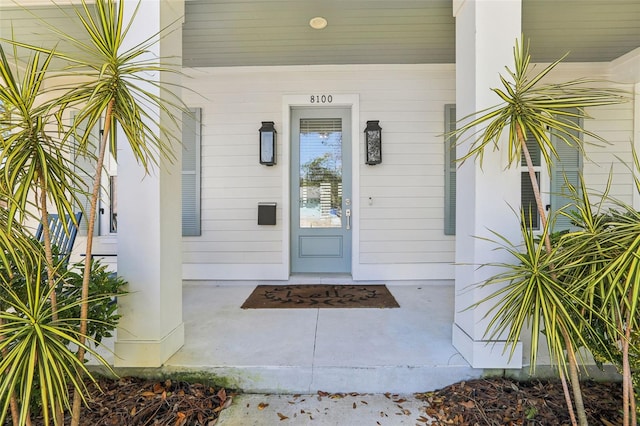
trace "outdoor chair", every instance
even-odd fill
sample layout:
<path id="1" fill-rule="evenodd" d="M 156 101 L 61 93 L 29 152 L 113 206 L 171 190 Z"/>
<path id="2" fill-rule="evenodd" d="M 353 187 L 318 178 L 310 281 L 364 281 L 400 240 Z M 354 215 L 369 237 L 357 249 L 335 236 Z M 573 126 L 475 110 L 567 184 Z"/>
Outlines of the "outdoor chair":
<path id="1" fill-rule="evenodd" d="M 64 223 L 58 214 L 48 214 L 48 220 L 51 237 L 52 246 L 57 247 L 57 252 L 54 252 L 57 257 L 57 263 L 62 262 L 62 266 L 66 268 L 70 257 L 78 230 L 78 226 L 82 217 L 82 212 L 75 213 L 75 224 L 70 216 L 66 215 Z M 43 226 L 40 224 L 37 229 L 35 237 L 38 241 L 43 242 L 44 238 Z M 65 223 L 66 221 L 66 231 L 65 228 Z"/>

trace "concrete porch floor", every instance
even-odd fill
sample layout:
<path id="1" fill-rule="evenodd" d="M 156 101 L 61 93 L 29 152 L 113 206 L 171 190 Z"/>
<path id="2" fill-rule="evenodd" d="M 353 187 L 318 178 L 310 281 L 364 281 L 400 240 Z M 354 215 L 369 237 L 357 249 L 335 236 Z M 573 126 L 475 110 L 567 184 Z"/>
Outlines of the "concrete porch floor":
<path id="1" fill-rule="evenodd" d="M 472 369 L 451 344 L 453 316 L 453 284 L 448 282 L 385 282 L 400 305 L 397 309 L 276 309 L 244 310 L 239 308 L 257 284 L 290 284 L 309 283 L 343 284 L 352 281 L 344 277 L 295 276 L 287 282 L 185 282 L 183 289 L 183 315 L 185 326 L 185 344 L 161 369 L 168 374 L 178 372 L 211 375 L 225 379 L 228 386 L 254 393 L 313 393 L 319 390 L 328 392 L 393 393 L 421 392 L 440 388 L 457 381 L 481 376 L 482 370 Z"/>

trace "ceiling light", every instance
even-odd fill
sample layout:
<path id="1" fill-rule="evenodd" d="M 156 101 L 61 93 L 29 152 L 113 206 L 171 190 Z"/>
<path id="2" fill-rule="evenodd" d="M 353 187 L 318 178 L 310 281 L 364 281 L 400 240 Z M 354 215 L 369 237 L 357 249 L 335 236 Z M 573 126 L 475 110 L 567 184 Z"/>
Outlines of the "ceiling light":
<path id="1" fill-rule="evenodd" d="M 324 17 L 318 17 L 320 16 L 312 18 L 309 22 L 309 25 L 314 29 L 319 30 L 323 29 L 327 26 L 328 22 L 327 21 Z"/>

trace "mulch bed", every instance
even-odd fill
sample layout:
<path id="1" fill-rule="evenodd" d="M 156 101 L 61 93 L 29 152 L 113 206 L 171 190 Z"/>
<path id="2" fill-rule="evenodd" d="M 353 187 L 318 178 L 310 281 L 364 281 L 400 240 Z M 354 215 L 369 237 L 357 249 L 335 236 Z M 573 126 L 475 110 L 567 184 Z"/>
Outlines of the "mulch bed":
<path id="1" fill-rule="evenodd" d="M 89 408 L 83 408 L 82 425 L 101 426 L 112 425 L 130 425 L 215 426 L 220 412 L 230 404 L 232 399 L 224 389 L 194 383 L 146 380 L 128 377 L 117 380 L 100 379 L 103 394 L 93 388 Z M 433 425 L 569 425 L 569 421 L 561 385 L 556 382 L 518 382 L 501 378 L 492 378 L 459 382 L 439 390 L 415 395 L 425 401 L 427 415 L 438 420 Z M 619 383 L 584 382 L 582 388 L 590 425 L 621 425 L 621 387 Z M 35 420 L 34 425 L 41 424 Z"/>
<path id="2" fill-rule="evenodd" d="M 540 381 L 520 382 L 498 378 L 491 378 L 456 383 L 437 391 L 416 395 L 430 404 L 426 413 L 440 421 L 436 424 L 453 425 L 571 425 L 561 384 L 557 382 L 544 382 Z M 589 424 L 610 426 L 622 424 L 620 413 L 622 406 L 622 392 L 620 383 L 604 383 L 588 381 L 582 383 L 583 398 Z"/>

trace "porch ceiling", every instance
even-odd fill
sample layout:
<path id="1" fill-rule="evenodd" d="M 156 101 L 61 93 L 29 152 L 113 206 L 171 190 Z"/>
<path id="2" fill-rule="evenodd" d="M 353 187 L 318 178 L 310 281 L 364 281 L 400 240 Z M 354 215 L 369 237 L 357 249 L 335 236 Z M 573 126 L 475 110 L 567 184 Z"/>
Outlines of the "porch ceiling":
<path id="1" fill-rule="evenodd" d="M 183 65 L 190 67 L 250 66 L 260 65 L 451 63 L 455 62 L 455 20 L 452 14 L 452 0 L 187 0 L 183 30 Z M 523 33 L 531 40 L 533 61 L 544 62 L 554 60 L 569 51 L 568 62 L 591 62 L 610 61 L 640 46 L 640 0 L 523 0 Z M 79 28 L 71 23 L 75 14 L 66 7 L 46 6 L 31 6 L 29 11 L 19 8 L 10 0 L 0 0 L 0 37 L 11 38 L 13 29 L 16 39 L 39 44 L 47 30 L 30 13 L 43 17 L 50 23 L 73 33 Z M 323 15 L 329 22 L 324 30 L 314 30 L 309 27 L 309 19 Z M 50 35 L 45 40 L 52 43 Z"/>
<path id="2" fill-rule="evenodd" d="M 211 66 L 337 64 L 455 63 L 455 20 L 452 14 L 452 0 L 323 0 L 245 0 L 187 0 L 184 30 L 184 65 L 192 67 Z M 572 52 L 567 60 L 575 62 L 591 62 L 610 61 L 640 46 L 640 0 L 523 0 L 523 33 L 531 40 L 533 61 L 540 62 L 556 60 L 568 51 Z M 324 30 L 312 30 L 308 23 L 314 16 L 324 16 L 329 22 Z"/>

